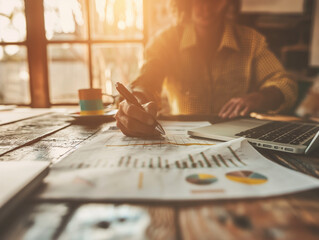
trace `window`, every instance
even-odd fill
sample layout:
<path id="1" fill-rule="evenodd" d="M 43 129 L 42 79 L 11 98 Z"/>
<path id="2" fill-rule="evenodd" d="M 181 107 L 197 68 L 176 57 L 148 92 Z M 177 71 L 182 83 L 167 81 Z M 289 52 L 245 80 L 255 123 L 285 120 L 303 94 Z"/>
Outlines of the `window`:
<path id="1" fill-rule="evenodd" d="M 29 75 L 27 55 L 26 36 L 26 20 L 24 12 L 24 0 L 0 0 L 0 103 L 15 103 L 30 104 Z"/>
<path id="2" fill-rule="evenodd" d="M 115 94 L 114 83 L 118 81 L 126 84 L 133 80 L 137 77 L 139 69 L 143 62 L 143 51 L 149 35 L 153 34 L 159 29 L 170 23 L 168 4 L 169 0 L 99 0 L 0 0 L 0 104 L 14 103 L 42 107 L 58 104 L 73 104 L 78 102 L 77 89 L 90 87 L 101 88 L 108 94 Z"/>

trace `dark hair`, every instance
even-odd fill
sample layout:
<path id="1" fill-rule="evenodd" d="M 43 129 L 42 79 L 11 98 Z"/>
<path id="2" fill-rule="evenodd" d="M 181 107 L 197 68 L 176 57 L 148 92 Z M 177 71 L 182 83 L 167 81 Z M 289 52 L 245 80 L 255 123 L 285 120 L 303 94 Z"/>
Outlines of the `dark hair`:
<path id="1" fill-rule="evenodd" d="M 179 21 L 181 21 L 189 19 L 191 15 L 192 1 L 193 0 L 171 0 L 171 4 L 173 11 L 177 17 Z M 235 17 L 239 12 L 240 8 L 240 4 L 241 0 L 229 0 L 229 4 L 231 4 L 232 5 L 231 12 L 232 17 Z"/>

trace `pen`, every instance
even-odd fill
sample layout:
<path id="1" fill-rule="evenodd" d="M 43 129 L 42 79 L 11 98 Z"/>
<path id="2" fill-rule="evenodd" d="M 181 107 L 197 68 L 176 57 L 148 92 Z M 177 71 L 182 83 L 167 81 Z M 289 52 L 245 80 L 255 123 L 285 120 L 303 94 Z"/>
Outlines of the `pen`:
<path id="1" fill-rule="evenodd" d="M 122 84 L 118 82 L 115 85 L 117 90 L 121 95 L 124 98 L 130 103 L 136 106 L 145 111 L 145 110 L 142 105 L 141 105 L 133 94 Z M 161 125 L 157 120 L 153 118 L 153 119 L 155 123 L 156 128 L 161 134 L 165 135 L 165 131 Z"/>

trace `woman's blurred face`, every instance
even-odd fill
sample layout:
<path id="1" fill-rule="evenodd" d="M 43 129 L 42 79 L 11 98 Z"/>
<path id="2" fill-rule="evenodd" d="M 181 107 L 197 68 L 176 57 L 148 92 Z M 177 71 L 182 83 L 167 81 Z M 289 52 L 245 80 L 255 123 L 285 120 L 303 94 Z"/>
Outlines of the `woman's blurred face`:
<path id="1" fill-rule="evenodd" d="M 195 24 L 196 25 L 202 27 L 207 27 L 213 24 L 218 20 L 223 18 L 226 14 L 229 2 L 229 0 L 192 0 L 192 20 Z"/>

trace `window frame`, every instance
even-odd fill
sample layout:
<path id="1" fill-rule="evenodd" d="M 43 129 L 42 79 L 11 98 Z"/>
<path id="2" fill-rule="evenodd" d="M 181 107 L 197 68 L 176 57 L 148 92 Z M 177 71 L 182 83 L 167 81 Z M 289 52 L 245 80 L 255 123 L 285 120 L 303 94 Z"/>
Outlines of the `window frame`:
<path id="1" fill-rule="evenodd" d="M 27 48 L 29 75 L 29 87 L 31 102 L 30 104 L 17 104 L 20 106 L 30 106 L 34 108 L 45 108 L 53 106 L 74 105 L 78 105 L 75 103 L 64 103 L 52 104 L 50 100 L 49 78 L 48 71 L 48 55 L 47 50 L 49 44 L 86 44 L 88 51 L 89 87 L 93 88 L 93 73 L 92 50 L 92 46 L 95 44 L 112 44 L 135 43 L 141 44 L 145 48 L 148 37 L 147 11 L 149 2 L 148 0 L 143 0 L 143 37 L 140 39 L 103 39 L 92 39 L 91 22 L 91 6 L 94 0 L 85 0 L 85 4 L 87 20 L 85 23 L 87 32 L 87 39 L 71 40 L 50 40 L 46 39 L 44 12 L 44 0 L 24 0 L 25 7 L 26 27 L 27 33 L 26 40 L 21 42 L 0 42 L 0 46 L 16 45 L 23 46 Z"/>

